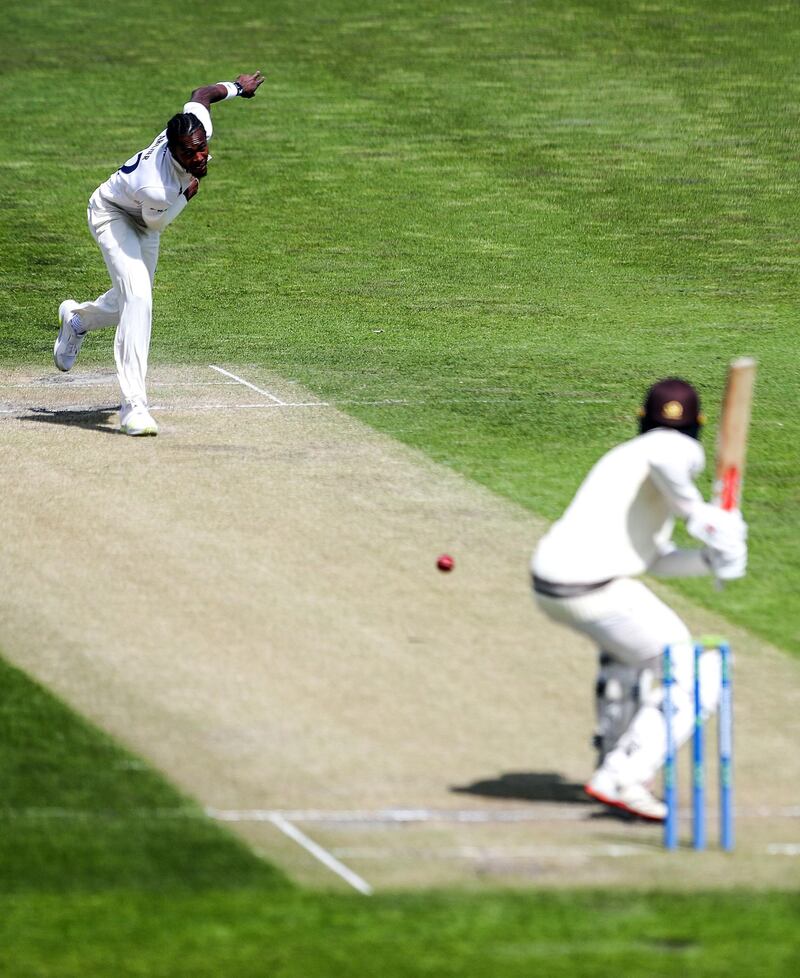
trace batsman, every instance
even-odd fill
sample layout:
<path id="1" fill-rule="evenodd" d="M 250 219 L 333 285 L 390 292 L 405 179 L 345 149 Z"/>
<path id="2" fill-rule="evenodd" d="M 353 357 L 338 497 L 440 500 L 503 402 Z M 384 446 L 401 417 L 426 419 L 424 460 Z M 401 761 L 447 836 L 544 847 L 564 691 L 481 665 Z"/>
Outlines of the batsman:
<path id="1" fill-rule="evenodd" d="M 593 640 L 599 652 L 599 671 L 596 685 L 598 766 L 583 790 L 598 802 L 646 820 L 663 821 L 667 814 L 664 802 L 653 794 L 652 781 L 666 759 L 666 731 L 662 708 L 661 659 L 665 644 L 672 646 L 674 663 L 673 730 L 678 745 L 689 739 L 694 721 L 693 684 L 693 640 L 686 623 L 638 577 L 645 573 L 661 577 L 712 575 L 723 582 L 744 576 L 747 560 L 747 527 L 739 511 L 704 501 L 695 483 L 706 462 L 699 439 L 703 422 L 697 390 L 683 379 L 669 378 L 652 385 L 645 398 L 638 435 L 610 450 L 590 470 L 566 511 L 541 540 L 532 558 L 533 591 L 538 605 L 547 616 Z M 710 715 L 717 708 L 720 693 L 719 658 L 712 649 L 702 657 L 703 713 Z M 676 519 L 684 521 L 689 533 L 701 546 L 682 550 L 671 539 Z"/>

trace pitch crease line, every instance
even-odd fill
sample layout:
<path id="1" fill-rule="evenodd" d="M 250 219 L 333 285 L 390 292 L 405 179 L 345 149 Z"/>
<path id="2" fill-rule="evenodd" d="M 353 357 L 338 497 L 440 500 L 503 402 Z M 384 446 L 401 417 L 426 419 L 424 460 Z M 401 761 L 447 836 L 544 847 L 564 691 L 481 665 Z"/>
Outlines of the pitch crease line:
<path id="1" fill-rule="evenodd" d="M 372 887 L 356 873 L 351 870 L 330 853 L 311 839 L 290 822 L 283 818 L 280 814 L 274 813 L 269 820 L 281 831 L 307 851 L 358 891 L 367 896 L 372 895 L 373 891 Z"/>
<path id="2" fill-rule="evenodd" d="M 594 846 L 552 845 L 505 847 L 485 847 L 468 845 L 434 848 L 363 846 L 340 847 L 334 850 L 341 857 L 382 860 L 409 854 L 417 858 L 491 860 L 514 859 L 532 859 L 544 857 L 585 856 L 607 856 L 611 858 L 625 858 L 635 856 L 650 856 L 658 853 L 652 846 L 632 845 L 599 844 Z"/>
<path id="3" fill-rule="evenodd" d="M 206 808 L 206 815 L 220 822 L 268 822 L 277 817 L 296 822 L 323 824 L 392 824 L 436 822 L 461 823 L 521 823 L 582 821 L 599 809 L 599 805 L 587 804 L 567 809 L 554 804 L 543 810 L 505 810 L 493 811 L 478 809 L 410 809 L 358 810 L 293 810 L 249 809 L 245 810 Z M 761 806 L 757 808 L 739 808 L 736 812 L 738 817 L 745 819 L 800 819 L 800 806 L 770 808 Z M 691 814 L 687 811 L 681 811 L 681 819 L 688 819 Z"/>
<path id="4" fill-rule="evenodd" d="M 37 383 L 20 383 L 8 384 L 0 382 L 0 389 L 15 389 L 32 390 L 55 389 L 90 389 L 100 387 L 116 387 L 116 378 L 112 376 L 106 379 L 80 381 L 70 378 L 69 382 L 62 380 L 49 380 Z M 213 386 L 218 387 L 232 387 L 235 383 L 228 381 L 216 381 L 211 380 L 186 382 L 182 381 L 163 382 L 162 386 L 182 388 L 192 388 Z M 158 386 L 160 382 L 156 380 L 152 386 Z"/>
<path id="5" fill-rule="evenodd" d="M 224 375 L 268 398 L 278 404 L 285 406 L 285 402 L 274 395 L 241 378 L 234 374 L 218 366 L 211 364 L 210 368 Z"/>
<path id="6" fill-rule="evenodd" d="M 767 854 L 772 855 L 800 856 L 800 844 L 794 843 L 770 843 L 767 847 Z"/>
<path id="7" fill-rule="evenodd" d="M 242 410 L 274 410 L 281 408 L 326 407 L 330 405 L 326 402 L 299 402 L 245 403 L 239 404 L 206 402 L 194 404 L 176 403 L 168 407 L 177 412 L 186 411 L 219 410 L 237 411 Z"/>
<path id="8" fill-rule="evenodd" d="M 284 817 L 292 821 L 321 824 L 396 824 L 438 822 L 459 823 L 478 823 L 580 821 L 585 818 L 591 806 L 587 804 L 584 811 L 558 811 L 538 812 L 520 811 L 490 812 L 482 810 L 434 810 L 422 809 L 369 811 L 271 810 L 224 810 L 207 808 L 206 813 L 215 820 L 225 822 L 268 822 L 277 817 Z"/>

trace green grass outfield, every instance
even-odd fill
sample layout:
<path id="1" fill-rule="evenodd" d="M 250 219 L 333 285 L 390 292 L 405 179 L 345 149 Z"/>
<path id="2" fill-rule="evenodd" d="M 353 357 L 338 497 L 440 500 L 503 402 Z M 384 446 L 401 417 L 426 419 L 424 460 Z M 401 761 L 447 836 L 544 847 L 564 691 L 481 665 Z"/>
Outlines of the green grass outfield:
<path id="1" fill-rule="evenodd" d="M 730 356 L 752 353 L 761 363 L 744 507 L 751 526 L 751 574 L 717 594 L 706 581 L 679 585 L 696 599 L 794 653 L 800 652 L 796 368 L 800 162 L 798 158 L 800 9 L 793 2 L 560 2 L 271 0 L 242 8 L 116 0 L 99 4 L 11 0 L 0 41 L 4 130 L 0 153 L 0 364 L 50 364 L 57 304 L 68 295 L 84 298 L 107 288 L 101 259 L 85 228 L 84 202 L 96 185 L 159 130 L 193 87 L 260 67 L 269 79 L 256 100 L 216 106 L 212 171 L 196 199 L 164 237 L 155 299 L 154 362 L 259 362 L 301 382 L 377 427 L 551 519 L 558 515 L 593 459 L 633 431 L 634 410 L 651 380 L 676 372 L 696 382 L 707 401 L 709 454 L 725 369 Z M 789 896 L 637 897 L 590 895 L 422 895 L 361 900 L 299 893 L 201 818 L 187 818 L 177 845 L 173 827 L 71 826 L 10 820 L 4 830 L 3 919 L 11 934 L 0 954 L 18 953 L 12 975 L 487 974 L 790 975 L 798 906 Z M 3 791 L 8 807 L 52 807 L 61 790 L 39 772 L 52 754 L 51 721 L 22 682 L 4 743 Z M 86 811 L 101 811 L 110 790 L 87 758 L 102 748 L 88 732 L 68 755 L 83 767 Z M 166 788 L 143 773 L 139 785 L 119 775 L 125 810 L 161 806 Z M 109 366 L 113 337 L 107 332 L 86 344 L 85 363 Z M 13 735 L 27 710 L 32 724 L 28 748 Z"/>

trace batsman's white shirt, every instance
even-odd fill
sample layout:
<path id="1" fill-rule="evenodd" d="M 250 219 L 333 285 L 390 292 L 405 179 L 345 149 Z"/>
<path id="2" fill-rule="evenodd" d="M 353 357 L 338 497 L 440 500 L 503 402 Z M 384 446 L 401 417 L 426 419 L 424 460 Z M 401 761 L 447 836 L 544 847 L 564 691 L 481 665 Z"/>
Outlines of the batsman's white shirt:
<path id="1" fill-rule="evenodd" d="M 657 428 L 619 445 L 602 457 L 590 471 L 562 518 L 555 523 L 539 543 L 532 560 L 532 569 L 538 577 L 561 584 L 591 583 L 643 574 L 669 547 L 675 516 L 685 518 L 702 498 L 694 481 L 705 466 L 705 453 L 697 440 L 675 430 Z"/>
<path id="2" fill-rule="evenodd" d="M 99 187 L 97 193 L 105 204 L 110 204 L 122 210 L 142 228 L 149 227 L 145 217 L 154 220 L 177 202 L 192 180 L 192 176 L 178 164 L 169 151 L 166 138 L 166 130 L 163 130 L 150 145 L 132 157 Z M 211 139 L 213 131 L 210 112 L 202 103 L 188 102 L 183 106 L 183 113 L 193 113 L 204 127 L 207 140 Z"/>
<path id="3" fill-rule="evenodd" d="M 562 518 L 554 524 L 537 547 L 531 564 L 535 575 L 555 583 L 568 584 L 612 582 L 574 597 L 558 598 L 536 593 L 537 604 L 550 618 L 581 633 L 617 661 L 638 668 L 648 664 L 657 674 L 664 645 L 672 647 L 675 684 L 673 691 L 673 729 L 678 745 L 689 738 L 693 724 L 693 643 L 686 623 L 641 581 L 631 579 L 678 553 L 670 540 L 676 516 L 686 518 L 703 499 L 693 481 L 705 465 L 705 454 L 698 441 L 677 431 L 658 428 L 623 443 L 603 456 L 588 474 Z M 602 765 L 621 784 L 647 784 L 664 762 L 666 737 L 658 684 L 644 700 L 614 750 L 607 754 Z M 715 708 L 720 683 L 712 681 L 703 707 L 710 713 Z"/>

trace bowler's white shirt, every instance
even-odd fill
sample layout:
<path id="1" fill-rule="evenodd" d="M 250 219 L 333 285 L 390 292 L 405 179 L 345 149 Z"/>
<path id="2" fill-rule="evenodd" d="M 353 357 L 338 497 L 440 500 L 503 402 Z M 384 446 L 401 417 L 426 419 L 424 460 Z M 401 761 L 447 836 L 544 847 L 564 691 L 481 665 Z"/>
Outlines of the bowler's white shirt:
<path id="1" fill-rule="evenodd" d="M 675 516 L 685 518 L 702 498 L 694 482 L 705 465 L 705 452 L 697 440 L 675 430 L 656 428 L 616 447 L 603 456 L 590 471 L 567 510 L 541 540 L 533 556 L 532 569 L 540 578 L 557 583 L 594 583 L 617 577 L 635 576 L 644 573 L 661 554 L 669 549 Z"/>
<path id="2" fill-rule="evenodd" d="M 191 182 L 192 177 L 174 158 L 167 147 L 166 130 L 163 130 L 150 145 L 131 158 L 99 187 L 97 192 L 105 202 L 123 210 L 142 227 L 147 226 L 143 216 L 143 210 L 152 216 L 162 213 L 175 203 Z M 210 113 L 205 106 L 197 102 L 187 102 L 182 112 L 195 114 L 204 127 L 207 140 L 211 139 L 213 130 Z"/>

